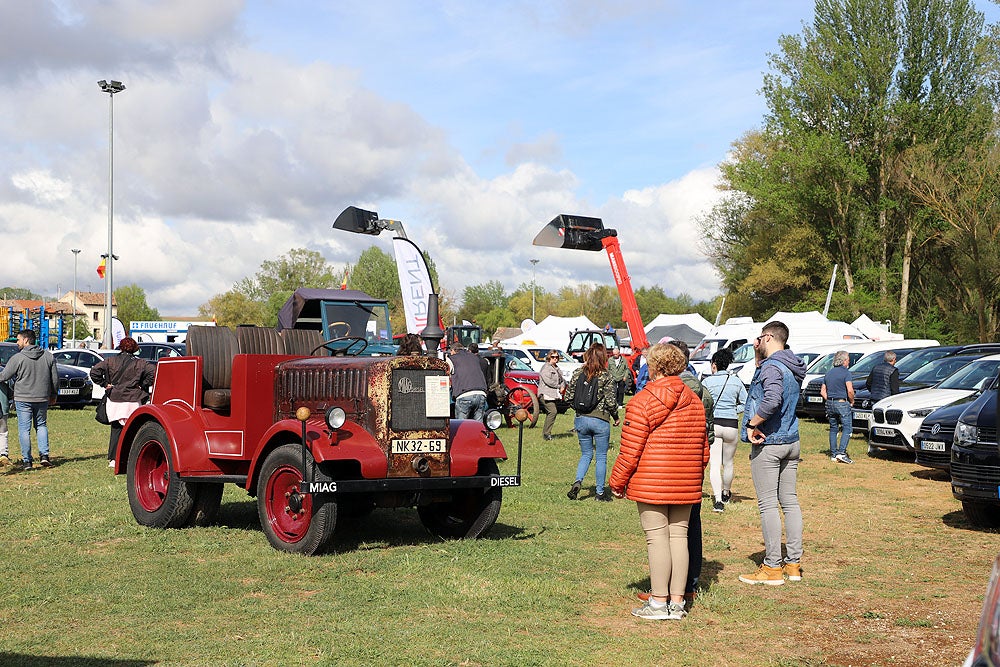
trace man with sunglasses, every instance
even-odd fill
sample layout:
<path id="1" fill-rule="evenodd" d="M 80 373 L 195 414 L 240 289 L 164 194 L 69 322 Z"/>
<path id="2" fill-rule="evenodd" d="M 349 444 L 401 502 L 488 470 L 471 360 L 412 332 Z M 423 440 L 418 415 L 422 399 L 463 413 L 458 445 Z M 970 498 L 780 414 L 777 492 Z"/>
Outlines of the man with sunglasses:
<path id="1" fill-rule="evenodd" d="M 565 389 L 565 382 L 557 365 L 560 360 L 560 356 L 557 350 L 551 350 L 546 358 L 546 362 L 540 370 L 539 396 L 541 407 L 545 412 L 546 416 L 543 426 L 543 439 L 547 441 L 554 439 L 551 432 L 557 416 L 556 401 L 561 398 Z"/>
<path id="2" fill-rule="evenodd" d="M 787 326 L 778 320 L 766 324 L 753 344 L 761 362 L 751 382 L 742 420 L 741 439 L 751 444 L 751 473 L 757 496 L 765 548 L 764 560 L 756 573 L 738 576 L 740 581 L 750 584 L 782 585 L 786 574 L 789 581 L 801 581 L 802 517 L 796 490 L 797 467 L 800 456 L 799 430 L 795 410 L 806 368 L 803 362 L 786 347 L 789 334 Z M 784 516 L 787 556 L 782 560 L 782 523 L 779 505 Z"/>

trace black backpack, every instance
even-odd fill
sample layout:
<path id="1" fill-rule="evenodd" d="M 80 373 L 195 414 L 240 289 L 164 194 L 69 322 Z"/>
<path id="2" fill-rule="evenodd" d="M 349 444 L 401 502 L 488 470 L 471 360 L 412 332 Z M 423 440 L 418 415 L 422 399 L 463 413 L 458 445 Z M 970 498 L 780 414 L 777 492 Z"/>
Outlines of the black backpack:
<path id="1" fill-rule="evenodd" d="M 575 385 L 573 401 L 571 406 L 578 415 L 592 412 L 596 409 L 599 401 L 599 382 L 600 376 L 598 375 L 589 380 L 587 379 L 586 372 L 582 371 L 578 377 Z"/>

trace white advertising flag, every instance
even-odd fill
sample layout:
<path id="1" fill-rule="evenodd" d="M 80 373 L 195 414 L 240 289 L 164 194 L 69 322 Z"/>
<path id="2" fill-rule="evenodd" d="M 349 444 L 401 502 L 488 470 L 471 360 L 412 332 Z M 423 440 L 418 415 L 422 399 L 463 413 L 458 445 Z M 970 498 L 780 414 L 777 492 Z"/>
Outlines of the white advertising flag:
<path id="1" fill-rule="evenodd" d="M 408 333 L 419 334 L 427 325 L 428 298 L 433 290 L 428 269 L 422 255 L 416 245 L 403 237 L 393 237 L 393 246 L 398 273 Z"/>

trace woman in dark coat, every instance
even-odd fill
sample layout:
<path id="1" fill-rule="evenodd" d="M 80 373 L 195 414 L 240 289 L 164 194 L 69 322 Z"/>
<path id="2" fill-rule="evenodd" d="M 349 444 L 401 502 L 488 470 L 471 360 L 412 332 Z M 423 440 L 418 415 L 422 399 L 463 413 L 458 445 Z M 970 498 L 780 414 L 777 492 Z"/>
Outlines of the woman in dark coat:
<path id="1" fill-rule="evenodd" d="M 106 406 L 111 428 L 108 453 L 109 467 L 114 467 L 118 442 L 123 426 L 131 414 L 149 399 L 149 389 L 152 385 L 155 377 L 155 365 L 134 355 L 140 349 L 135 340 L 129 337 L 124 337 L 119 344 L 119 353 L 96 364 L 90 371 L 93 382 L 105 387 L 107 397 Z"/>

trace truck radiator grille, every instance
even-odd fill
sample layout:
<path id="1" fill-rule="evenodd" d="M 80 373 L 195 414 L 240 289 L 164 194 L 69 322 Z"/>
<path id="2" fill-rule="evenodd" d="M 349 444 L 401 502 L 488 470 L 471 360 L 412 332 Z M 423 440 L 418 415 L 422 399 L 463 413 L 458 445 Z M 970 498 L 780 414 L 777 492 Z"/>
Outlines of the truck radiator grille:
<path id="1" fill-rule="evenodd" d="M 393 431 L 430 430 L 439 430 L 447 428 L 447 417 L 426 417 L 426 406 L 425 378 L 431 376 L 442 376 L 439 370 L 397 368 L 392 370 L 391 385 L 391 404 L 390 427 Z"/>
<path id="2" fill-rule="evenodd" d="M 347 399 L 367 400 L 368 383 L 366 370 L 358 368 L 299 368 L 278 375 L 277 391 L 279 400 L 283 399 L 293 401 L 297 404 L 316 402 L 328 403 L 332 397 L 339 401 Z"/>

